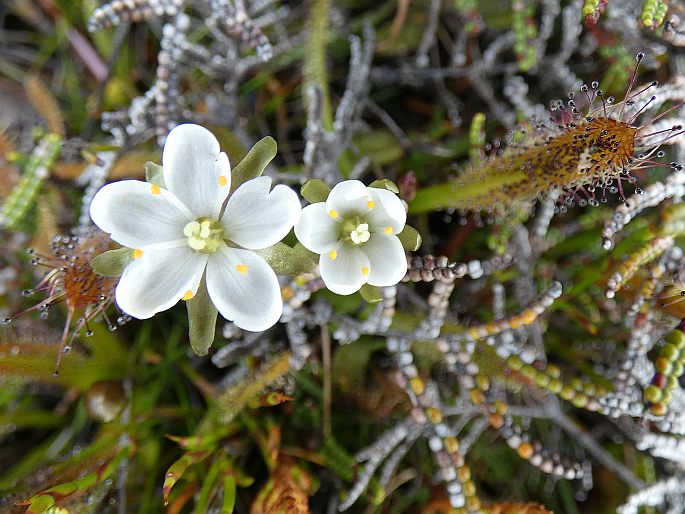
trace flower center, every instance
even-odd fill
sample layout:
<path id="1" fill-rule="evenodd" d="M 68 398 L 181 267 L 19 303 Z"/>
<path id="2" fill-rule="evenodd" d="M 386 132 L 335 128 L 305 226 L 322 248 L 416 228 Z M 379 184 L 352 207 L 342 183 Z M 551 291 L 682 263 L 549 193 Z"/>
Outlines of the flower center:
<path id="1" fill-rule="evenodd" d="M 197 252 L 209 254 L 215 253 L 223 242 L 224 236 L 224 232 L 223 227 L 219 221 L 213 221 L 209 218 L 205 217 L 201 217 L 194 221 L 188 222 L 182 231 L 187 238 L 188 247 Z"/>
<path id="2" fill-rule="evenodd" d="M 347 219 L 342 225 L 342 237 L 345 241 L 354 245 L 360 245 L 367 242 L 370 238 L 369 225 L 361 220 L 357 217 Z"/>

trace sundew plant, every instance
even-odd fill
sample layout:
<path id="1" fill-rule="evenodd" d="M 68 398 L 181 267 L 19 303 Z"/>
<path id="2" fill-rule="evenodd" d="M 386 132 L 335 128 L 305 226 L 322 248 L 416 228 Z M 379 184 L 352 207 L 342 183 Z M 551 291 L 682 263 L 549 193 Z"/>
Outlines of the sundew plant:
<path id="1" fill-rule="evenodd" d="M 0 10 L 0 513 L 433 514 L 677 514 L 685 510 L 685 3 L 678 0 L 305 0 L 7 0 Z"/>

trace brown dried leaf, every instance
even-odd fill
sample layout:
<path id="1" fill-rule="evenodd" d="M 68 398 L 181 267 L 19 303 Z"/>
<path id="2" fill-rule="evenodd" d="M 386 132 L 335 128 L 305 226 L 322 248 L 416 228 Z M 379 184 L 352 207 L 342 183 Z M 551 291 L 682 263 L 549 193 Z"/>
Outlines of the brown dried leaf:
<path id="1" fill-rule="evenodd" d="M 15 167 L 9 166 L 0 166 L 0 198 L 4 198 L 8 196 L 19 179 L 19 174 Z"/>
<path id="2" fill-rule="evenodd" d="M 113 165 L 108 175 L 109 179 L 134 178 L 144 178 L 145 174 L 144 166 L 147 161 L 160 162 L 160 154 L 152 152 L 130 152 L 121 156 Z"/>
<path id="3" fill-rule="evenodd" d="M 40 78 L 35 75 L 30 75 L 25 79 L 24 84 L 27 96 L 32 105 L 36 110 L 45 120 L 49 131 L 57 134 L 63 138 L 65 135 L 64 120 L 55 97 L 52 94 L 43 84 Z"/>
<path id="4" fill-rule="evenodd" d="M 307 491 L 311 486 L 312 478 L 286 457 L 282 457 L 267 483 L 257 496 L 251 508 L 251 514 L 310 514 Z"/>
<path id="5" fill-rule="evenodd" d="M 15 151 L 15 147 L 13 143 L 9 138 L 5 132 L 0 132 L 0 158 L 7 159 L 7 155 L 11 152 Z"/>
<path id="6" fill-rule="evenodd" d="M 488 514 L 554 514 L 553 511 L 548 510 L 540 504 L 532 503 L 503 502 L 483 506 L 481 512 Z M 448 499 L 445 495 L 444 491 L 436 491 L 433 499 L 421 509 L 421 514 L 448 514 L 454 511 Z"/>
<path id="7" fill-rule="evenodd" d="M 62 180 L 72 180 L 81 175 L 88 165 L 88 162 L 56 162 L 52 170 L 52 175 Z"/>

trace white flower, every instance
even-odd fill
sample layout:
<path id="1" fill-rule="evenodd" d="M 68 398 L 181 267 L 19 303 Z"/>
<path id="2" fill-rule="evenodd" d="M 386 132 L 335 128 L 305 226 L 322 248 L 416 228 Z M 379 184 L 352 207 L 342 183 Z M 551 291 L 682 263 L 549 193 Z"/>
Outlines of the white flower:
<path id="1" fill-rule="evenodd" d="M 398 283 L 406 273 L 407 265 L 404 249 L 397 235 L 405 228 L 406 212 L 400 199 L 393 193 L 384 189 L 368 187 L 358 180 L 349 180 L 337 184 L 331 191 L 326 201 L 312 204 L 303 209 L 301 219 L 295 227 L 295 235 L 307 249 L 321 255 L 319 262 L 321 276 L 328 289 L 338 294 L 348 295 L 357 291 L 366 283 L 375 286 L 389 286 Z"/>
<path id="2" fill-rule="evenodd" d="M 209 296 L 221 315 L 245 330 L 262 331 L 274 325 L 282 313 L 282 300 L 276 275 L 263 258 L 252 251 L 266 248 L 280 241 L 298 220 L 301 212 L 298 196 L 289 188 L 280 184 L 271 191 L 271 178 L 261 177 L 247 181 L 235 190 L 224 207 L 231 185 L 230 165 L 226 154 L 220 151 L 219 143 L 209 131 L 197 125 L 185 124 L 173 129 L 168 135 L 162 156 L 164 188 L 146 182 L 127 180 L 105 185 L 94 197 L 90 210 L 93 221 L 121 245 L 134 249 L 134 259 L 126 268 L 116 289 L 116 302 L 124 312 L 136 318 L 145 319 L 195 295 L 204 275 Z"/>

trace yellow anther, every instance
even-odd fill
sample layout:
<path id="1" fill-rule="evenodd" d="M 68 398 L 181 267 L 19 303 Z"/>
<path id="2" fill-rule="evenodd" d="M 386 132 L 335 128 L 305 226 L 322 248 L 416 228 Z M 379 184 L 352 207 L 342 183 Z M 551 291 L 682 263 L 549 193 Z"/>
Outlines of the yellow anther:
<path id="1" fill-rule="evenodd" d="M 384 233 L 389 235 L 393 233 L 393 228 L 392 226 L 388 226 L 384 229 Z"/>
<path id="2" fill-rule="evenodd" d="M 133 258 L 136 259 L 142 257 L 143 253 L 144 252 L 140 249 L 134 249 L 133 254 Z"/>
<path id="3" fill-rule="evenodd" d="M 367 208 L 369 209 L 373 209 L 375 206 L 375 202 L 373 200 L 369 200 L 367 203 Z"/>
<path id="4" fill-rule="evenodd" d="M 187 290 L 182 297 L 183 298 L 181 299 L 186 301 L 191 299 L 194 297 L 194 293 L 192 291 L 188 290 Z"/>
<path id="5" fill-rule="evenodd" d="M 370 272 L 370 271 L 369 267 L 365 266 L 364 265 L 361 269 L 362 273 L 364 276 L 368 276 Z"/>
<path id="6" fill-rule="evenodd" d="M 330 259 L 332 260 L 336 260 L 338 256 L 338 252 L 335 250 L 331 250 L 328 254 Z"/>
<path id="7" fill-rule="evenodd" d="M 240 273 L 244 275 L 246 275 L 248 271 L 248 266 L 244 264 L 239 264 L 237 265 L 236 266 L 236 270 Z"/>
<path id="8" fill-rule="evenodd" d="M 151 184 L 150 186 L 150 190 L 153 195 L 159 195 L 161 192 L 161 190 L 159 186 L 155 184 Z"/>
<path id="9" fill-rule="evenodd" d="M 330 217 L 335 219 L 336 218 L 339 216 L 338 212 L 335 210 L 332 209 L 328 211 L 328 214 Z"/>
<path id="10" fill-rule="evenodd" d="M 218 182 L 219 186 L 223 187 L 227 185 L 228 181 L 226 176 L 220 175 L 218 178 Z"/>

